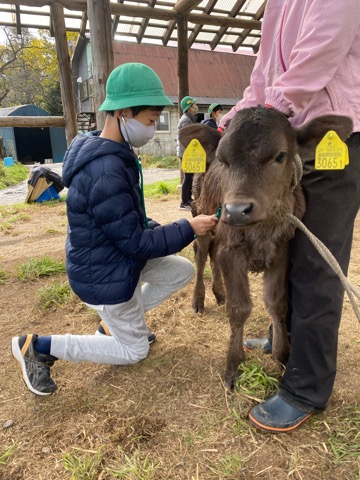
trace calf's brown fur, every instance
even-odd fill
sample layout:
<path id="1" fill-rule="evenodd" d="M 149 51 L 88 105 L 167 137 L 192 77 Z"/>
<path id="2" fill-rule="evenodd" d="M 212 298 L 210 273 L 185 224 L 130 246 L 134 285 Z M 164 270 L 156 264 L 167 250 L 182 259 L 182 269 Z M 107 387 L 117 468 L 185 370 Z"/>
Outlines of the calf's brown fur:
<path id="1" fill-rule="evenodd" d="M 209 127 L 197 124 L 186 127 L 180 131 L 180 141 L 186 147 L 192 138 L 198 138 L 207 153 L 207 169 L 205 173 L 195 175 L 193 188 L 194 200 L 192 207 L 192 214 L 215 214 L 220 206 L 223 212 L 214 233 L 198 238 L 194 243 L 195 259 L 197 267 L 197 273 L 192 305 L 195 312 L 203 312 L 205 293 L 203 274 L 206 261 L 209 254 L 212 271 L 212 289 L 218 303 L 226 302 L 226 309 L 231 328 L 231 335 L 227 357 L 225 380 L 228 386 L 232 389 L 238 376 L 238 366 L 245 358 L 243 347 L 243 331 L 245 322 L 251 313 L 252 305 L 249 286 L 248 272 L 263 272 L 264 290 L 264 301 L 271 318 L 273 327 L 273 357 L 283 363 L 287 361 L 290 349 L 286 325 L 288 292 L 289 252 L 289 240 L 294 236 L 296 227 L 289 221 L 287 215 L 292 214 L 301 219 L 305 211 L 305 200 L 300 184 L 295 185 L 294 176 L 297 153 L 303 161 L 314 158 L 317 144 L 329 130 L 335 130 L 342 139 L 346 139 L 352 132 L 352 121 L 346 117 L 331 115 L 320 117 L 310 122 L 300 129 L 294 129 L 284 115 L 276 110 L 262 107 L 241 110 L 236 114 L 224 135 Z"/>

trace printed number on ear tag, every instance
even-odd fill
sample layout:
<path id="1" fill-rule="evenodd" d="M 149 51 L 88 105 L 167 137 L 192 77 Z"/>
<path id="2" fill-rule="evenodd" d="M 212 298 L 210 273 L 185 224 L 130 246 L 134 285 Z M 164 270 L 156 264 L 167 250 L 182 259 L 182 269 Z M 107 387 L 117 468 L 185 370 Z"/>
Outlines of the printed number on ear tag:
<path id="1" fill-rule="evenodd" d="M 335 131 L 332 130 L 327 132 L 316 148 L 315 159 L 315 169 L 320 170 L 341 170 L 345 168 L 345 166 L 349 164 L 348 150 L 347 146 L 340 138 Z"/>
<path id="2" fill-rule="evenodd" d="M 206 171 L 206 153 L 200 142 L 196 139 L 192 139 L 187 147 L 184 152 L 182 159 L 182 170 L 186 173 L 202 173 Z"/>

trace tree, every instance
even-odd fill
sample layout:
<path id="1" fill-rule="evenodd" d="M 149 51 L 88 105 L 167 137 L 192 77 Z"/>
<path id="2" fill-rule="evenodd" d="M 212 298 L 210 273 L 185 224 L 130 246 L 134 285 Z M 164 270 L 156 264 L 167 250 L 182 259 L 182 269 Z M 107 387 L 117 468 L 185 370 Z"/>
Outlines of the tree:
<path id="1" fill-rule="evenodd" d="M 62 109 L 59 82 L 59 73 L 55 43 L 46 30 L 39 30 L 35 35 L 24 29 L 21 35 L 17 35 L 15 29 L 5 28 L 6 44 L 0 46 L 0 103 L 2 107 L 26 104 L 33 104 L 52 113 L 62 114 Z M 78 34 L 68 34 L 69 43 L 73 44 Z"/>

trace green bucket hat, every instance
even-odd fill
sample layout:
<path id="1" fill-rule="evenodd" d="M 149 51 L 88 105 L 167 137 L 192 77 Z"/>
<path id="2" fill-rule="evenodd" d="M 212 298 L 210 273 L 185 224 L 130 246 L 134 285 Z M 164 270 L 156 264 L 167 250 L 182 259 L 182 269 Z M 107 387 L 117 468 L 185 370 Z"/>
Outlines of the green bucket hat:
<path id="1" fill-rule="evenodd" d="M 181 100 L 180 104 L 182 111 L 183 109 L 184 114 L 188 109 L 191 106 L 196 102 L 196 98 L 194 98 L 190 96 L 186 96 Z"/>
<path id="2" fill-rule="evenodd" d="M 209 107 L 208 109 L 208 113 L 211 114 L 215 108 L 219 107 L 218 109 L 224 110 L 223 109 L 223 108 L 221 104 L 216 103 L 212 103 Z"/>
<path id="3" fill-rule="evenodd" d="M 165 95 L 164 89 L 161 81 L 155 71 L 145 64 L 137 63 L 127 63 L 119 66 L 114 69 L 109 76 L 106 85 L 106 97 L 99 109 L 101 111 L 112 111 L 131 107 L 142 106 L 172 106 L 173 102 Z"/>

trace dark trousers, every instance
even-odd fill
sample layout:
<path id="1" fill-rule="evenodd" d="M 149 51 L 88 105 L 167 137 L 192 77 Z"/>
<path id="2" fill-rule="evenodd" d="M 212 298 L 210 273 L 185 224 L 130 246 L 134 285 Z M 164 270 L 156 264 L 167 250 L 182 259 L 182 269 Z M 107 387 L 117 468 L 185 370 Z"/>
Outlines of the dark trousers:
<path id="1" fill-rule="evenodd" d="M 182 203 L 186 205 L 187 204 L 191 204 L 192 200 L 192 186 L 194 173 L 184 173 L 184 177 L 182 185 Z"/>
<path id="2" fill-rule="evenodd" d="M 333 389 L 336 372 L 338 332 L 343 306 L 344 290 L 338 277 L 322 258 L 308 238 L 298 229 L 296 234 L 290 245 L 290 291 L 291 341 L 292 347 L 286 370 L 280 382 L 280 396 L 296 407 L 309 412 L 321 411 L 326 407 Z M 315 171 L 313 161 L 305 163 L 302 184 L 306 198 L 307 208 L 303 222 L 311 232 L 325 244 L 338 261 L 345 275 L 347 275 L 351 250 L 354 223 L 360 204 L 360 133 L 354 133 L 347 142 L 350 161 L 344 170 L 332 171 Z"/>

